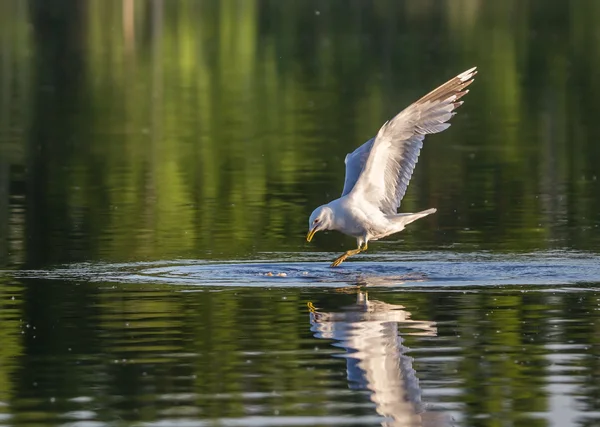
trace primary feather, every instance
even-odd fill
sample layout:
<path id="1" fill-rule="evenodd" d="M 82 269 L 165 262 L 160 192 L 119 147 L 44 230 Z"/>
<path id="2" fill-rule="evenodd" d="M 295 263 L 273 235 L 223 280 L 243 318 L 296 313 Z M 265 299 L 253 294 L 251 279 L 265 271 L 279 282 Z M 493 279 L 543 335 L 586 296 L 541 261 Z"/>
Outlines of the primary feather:
<path id="1" fill-rule="evenodd" d="M 432 91 L 408 107 L 382 126 L 376 137 L 371 139 L 346 156 L 346 175 L 342 196 L 352 193 L 357 194 L 377 206 L 386 214 L 395 214 L 406 192 L 426 134 L 441 132 L 449 127 L 448 120 L 455 114 L 454 110 L 463 103 L 458 100 L 468 92 L 465 88 L 471 84 L 476 71 L 475 67 L 460 74 Z"/>

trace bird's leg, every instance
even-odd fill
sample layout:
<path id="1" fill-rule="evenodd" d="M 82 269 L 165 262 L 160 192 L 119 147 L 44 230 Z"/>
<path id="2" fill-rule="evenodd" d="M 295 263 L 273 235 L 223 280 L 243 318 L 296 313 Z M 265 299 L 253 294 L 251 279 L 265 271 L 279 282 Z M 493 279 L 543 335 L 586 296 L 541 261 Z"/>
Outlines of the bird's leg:
<path id="1" fill-rule="evenodd" d="M 358 245 L 360 246 L 356 249 L 346 251 L 346 252 L 335 259 L 331 265 L 331 267 L 337 267 L 343 262 L 350 256 L 355 255 L 363 251 L 367 250 L 368 247 L 366 241 L 362 247 L 362 249 L 360 244 Z"/>
<path id="2" fill-rule="evenodd" d="M 330 266 L 331 267 L 336 267 L 340 265 L 343 262 L 350 256 L 355 255 L 361 252 L 361 248 L 357 248 L 357 249 L 347 251 L 334 260 Z"/>

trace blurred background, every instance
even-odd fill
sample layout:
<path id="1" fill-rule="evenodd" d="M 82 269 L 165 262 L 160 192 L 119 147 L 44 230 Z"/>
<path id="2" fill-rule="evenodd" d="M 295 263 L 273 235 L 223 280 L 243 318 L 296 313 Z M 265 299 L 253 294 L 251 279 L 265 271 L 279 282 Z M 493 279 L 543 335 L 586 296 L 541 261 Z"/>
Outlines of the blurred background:
<path id="1" fill-rule="evenodd" d="M 363 1 L 143 0 L 4 0 L 0 4 L 0 265 L 40 266 L 83 260 L 141 260 L 180 257 L 202 259 L 255 258 L 273 252 L 337 251 L 355 246 L 354 240 L 334 233 L 318 236 L 311 246 L 304 243 L 308 215 L 317 206 L 341 194 L 346 154 L 375 134 L 382 123 L 428 91 L 474 64 L 480 72 L 450 130 L 427 139 L 401 211 L 407 212 L 436 207 L 439 213 L 412 225 L 407 231 L 369 249 L 380 250 L 431 249 L 516 251 L 555 248 L 597 250 L 600 239 L 600 127 L 598 122 L 600 87 L 600 3 L 594 0 L 487 1 L 483 0 Z"/>
<path id="2" fill-rule="evenodd" d="M 0 342 L 0 425 L 134 425 L 138 426 L 189 425 L 348 425 L 378 425 L 388 402 L 404 404 L 393 416 L 411 415 L 420 399 L 468 426 L 595 426 L 600 422 L 600 343 L 597 283 L 554 286 L 590 278 L 600 246 L 600 1 L 592 0 L 0 0 Z M 480 70 L 449 130 L 427 138 L 401 212 L 438 208 L 438 213 L 412 224 L 405 232 L 369 246 L 365 259 L 402 260 L 416 252 L 454 277 L 482 255 L 493 257 L 487 275 L 536 275 L 541 267 L 567 265 L 591 274 L 543 277 L 548 287 L 480 287 L 370 290 L 370 296 L 329 291 L 312 282 L 301 288 L 246 287 L 247 271 L 224 287 L 176 282 L 189 269 L 201 269 L 204 261 L 260 260 L 281 261 L 331 260 L 331 253 L 355 247 L 355 240 L 336 233 L 319 233 L 311 245 L 305 243 L 308 215 L 317 206 L 339 196 L 344 183 L 344 156 L 375 134 L 383 122 L 433 88 L 474 65 Z M 73 267 L 70 278 L 48 277 L 58 263 Z M 134 283 L 96 274 L 127 269 Z M 525 252 L 555 254 L 534 264 L 521 255 Z M 391 361 L 396 377 L 377 371 L 382 359 Z M 175 283 L 144 282 L 162 271 Z M 136 274 L 147 265 L 161 265 L 140 279 Z M 344 352 L 362 354 L 358 359 L 339 357 Z M 360 316 L 369 310 L 377 311 L 377 319 Z M 307 311 L 309 300 L 322 312 Z M 354 382 L 361 363 L 364 376 Z M 379 263 L 384 274 L 392 263 Z M 263 268 L 283 268 L 279 261 Z"/>

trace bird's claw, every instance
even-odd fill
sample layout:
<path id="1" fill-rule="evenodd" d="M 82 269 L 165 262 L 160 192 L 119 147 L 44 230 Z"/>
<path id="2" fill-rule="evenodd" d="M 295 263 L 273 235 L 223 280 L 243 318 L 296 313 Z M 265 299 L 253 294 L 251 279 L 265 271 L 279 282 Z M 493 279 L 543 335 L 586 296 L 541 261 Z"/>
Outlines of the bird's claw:
<path id="1" fill-rule="evenodd" d="M 345 261 L 348 256 L 345 254 L 342 255 L 334 260 L 330 266 L 331 267 L 336 267 L 340 265 L 341 263 Z"/>

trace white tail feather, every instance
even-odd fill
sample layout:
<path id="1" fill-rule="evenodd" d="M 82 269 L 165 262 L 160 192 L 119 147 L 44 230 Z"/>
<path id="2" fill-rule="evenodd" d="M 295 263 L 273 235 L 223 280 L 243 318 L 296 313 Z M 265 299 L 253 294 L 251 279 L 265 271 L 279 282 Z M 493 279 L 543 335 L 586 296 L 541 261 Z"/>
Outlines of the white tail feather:
<path id="1" fill-rule="evenodd" d="M 434 213 L 438 210 L 434 208 L 416 213 L 407 213 L 397 214 L 389 217 L 390 219 L 400 227 L 400 230 L 404 229 L 405 226 L 419 219 Z"/>

